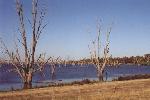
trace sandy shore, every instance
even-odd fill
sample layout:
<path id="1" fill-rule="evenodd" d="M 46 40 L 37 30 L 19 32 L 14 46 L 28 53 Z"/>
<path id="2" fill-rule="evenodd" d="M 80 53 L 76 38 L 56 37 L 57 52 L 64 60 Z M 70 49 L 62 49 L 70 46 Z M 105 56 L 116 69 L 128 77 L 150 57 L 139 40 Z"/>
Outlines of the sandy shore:
<path id="1" fill-rule="evenodd" d="M 110 82 L 106 82 L 89 84 L 81 85 L 66 86 L 58 87 L 50 87 L 34 89 L 25 90 L 6 92 L 0 92 L 0 100 L 149 100 L 150 96 L 150 79 L 141 79 L 139 80 L 122 81 Z"/>

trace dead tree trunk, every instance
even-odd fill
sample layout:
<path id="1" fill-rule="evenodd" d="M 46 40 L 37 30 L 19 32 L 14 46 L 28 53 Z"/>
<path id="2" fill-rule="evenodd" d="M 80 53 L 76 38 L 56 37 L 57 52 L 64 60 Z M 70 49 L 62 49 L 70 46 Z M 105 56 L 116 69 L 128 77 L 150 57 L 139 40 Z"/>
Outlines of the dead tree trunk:
<path id="1" fill-rule="evenodd" d="M 98 77 L 99 81 L 103 81 L 103 75 L 104 71 L 100 70 L 98 72 Z"/>
<path id="2" fill-rule="evenodd" d="M 55 74 L 56 76 L 55 72 L 55 68 L 56 68 L 55 64 L 52 64 L 51 67 L 51 79 L 54 80 L 55 78 Z"/>
<path id="3" fill-rule="evenodd" d="M 29 73 L 25 73 L 23 79 L 24 84 L 23 88 L 26 89 L 32 88 L 32 73 L 30 71 Z"/>
<path id="4" fill-rule="evenodd" d="M 97 26 L 98 30 L 97 41 L 95 40 L 96 41 L 92 41 L 93 48 L 91 49 L 92 48 L 88 48 L 92 51 L 90 51 L 91 56 L 91 60 L 92 62 L 95 66 L 97 70 L 97 74 L 99 81 L 103 81 L 103 75 L 104 77 L 103 73 L 104 75 L 104 70 L 108 61 L 109 46 L 109 36 L 111 31 L 111 27 L 106 34 L 106 43 L 104 49 L 103 57 L 100 59 L 100 49 L 101 51 L 100 46 L 100 32 L 101 32 L 100 28 L 100 24 L 98 22 L 98 28 Z M 97 49 L 96 47 L 97 45 Z"/>
<path id="5" fill-rule="evenodd" d="M 53 57 L 51 57 L 50 64 L 50 72 L 51 78 L 52 80 L 56 79 L 56 66 L 58 63 L 58 66 L 61 62 L 61 61 L 60 57 L 57 57 L 56 59 Z"/>

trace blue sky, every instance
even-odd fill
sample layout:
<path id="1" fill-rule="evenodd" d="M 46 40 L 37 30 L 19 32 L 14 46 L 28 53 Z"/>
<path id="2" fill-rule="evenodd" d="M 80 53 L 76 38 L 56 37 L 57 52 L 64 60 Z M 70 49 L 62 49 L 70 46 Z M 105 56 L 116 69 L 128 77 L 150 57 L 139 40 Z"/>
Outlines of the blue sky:
<path id="1" fill-rule="evenodd" d="M 45 19 L 45 23 L 49 23 L 43 32 L 44 33 L 41 37 L 39 43 L 37 47 L 37 54 L 42 52 L 46 52 L 50 56 L 60 56 L 66 58 L 70 56 L 72 58 L 83 58 L 89 56 L 89 51 L 88 46 L 91 40 L 95 39 L 96 35 L 96 27 L 97 19 L 101 19 L 102 31 L 103 36 L 107 29 L 111 24 L 113 22 L 112 30 L 110 38 L 110 53 L 113 56 L 131 56 L 142 55 L 146 53 L 150 53 L 150 43 L 149 39 L 150 35 L 150 0 L 40 0 L 40 7 L 46 6 L 47 12 Z M 15 0 L 0 0 L 0 36 L 6 41 L 9 48 L 14 48 L 12 43 L 13 39 L 13 33 L 17 33 L 18 23 L 18 17 L 16 13 Z M 31 0 L 22 0 L 26 16 L 26 22 L 27 18 L 31 18 Z M 27 21 L 26 26 L 29 31 L 29 24 Z"/>

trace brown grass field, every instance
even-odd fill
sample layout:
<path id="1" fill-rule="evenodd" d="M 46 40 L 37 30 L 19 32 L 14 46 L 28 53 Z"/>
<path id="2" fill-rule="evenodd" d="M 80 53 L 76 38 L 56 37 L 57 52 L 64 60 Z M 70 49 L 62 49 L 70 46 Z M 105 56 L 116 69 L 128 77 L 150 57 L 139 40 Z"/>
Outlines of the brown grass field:
<path id="1" fill-rule="evenodd" d="M 59 87 L 49 87 L 32 89 L 15 91 L 7 92 L 0 92 L 0 100 L 150 100 L 150 79 L 141 79 L 137 80 L 121 81 L 109 82 L 105 82 L 88 84 L 80 85 L 65 86 Z"/>

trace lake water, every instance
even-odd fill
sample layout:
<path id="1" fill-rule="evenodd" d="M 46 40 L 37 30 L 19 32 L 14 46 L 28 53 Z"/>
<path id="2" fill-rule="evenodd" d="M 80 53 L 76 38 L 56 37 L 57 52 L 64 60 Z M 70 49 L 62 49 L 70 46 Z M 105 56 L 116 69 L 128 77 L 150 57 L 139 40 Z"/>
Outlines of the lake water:
<path id="1" fill-rule="evenodd" d="M 45 74 L 43 74 L 40 72 L 35 73 L 33 76 L 33 81 L 32 85 L 33 87 L 42 86 L 47 86 L 53 82 L 67 82 L 80 81 L 84 79 L 97 80 L 98 80 L 97 75 L 97 73 L 95 67 L 92 65 L 85 65 L 81 66 L 77 65 L 73 66 L 72 65 L 68 65 L 66 66 L 58 66 L 56 67 L 56 71 L 55 80 L 53 80 L 51 79 L 50 66 L 46 66 L 43 72 Z M 109 81 L 120 76 L 132 75 L 139 74 L 150 74 L 150 66 L 145 66 L 127 65 L 120 65 L 120 66 L 116 68 L 114 67 L 106 67 L 105 70 L 104 80 Z M 8 69 L 11 69 L 11 66 L 8 66 L 4 65 L 0 67 L 0 91 L 6 91 L 14 89 L 22 89 L 23 87 L 23 83 L 22 85 L 21 80 L 17 74 L 13 72 L 9 72 Z"/>

